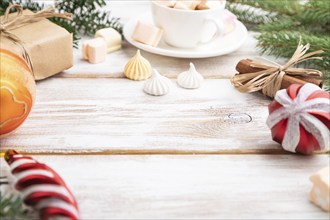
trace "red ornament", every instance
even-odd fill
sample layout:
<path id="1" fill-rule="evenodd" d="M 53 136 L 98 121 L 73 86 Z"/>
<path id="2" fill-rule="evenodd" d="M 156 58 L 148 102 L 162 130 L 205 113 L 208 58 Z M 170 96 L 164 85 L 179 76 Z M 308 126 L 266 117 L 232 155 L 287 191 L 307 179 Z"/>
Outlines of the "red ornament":
<path id="1" fill-rule="evenodd" d="M 78 209 L 77 204 L 73 195 L 59 175 L 52 169 L 46 165 L 39 162 L 30 157 L 19 154 L 13 150 L 8 150 L 6 153 L 5 158 L 10 167 L 12 173 L 16 178 L 15 187 L 21 194 L 26 205 L 31 206 L 38 211 L 41 219 L 68 219 L 75 220 L 79 219 Z"/>
<path id="2" fill-rule="evenodd" d="M 319 150 L 329 150 L 330 131 L 330 95 L 328 92 L 321 90 L 318 86 L 308 83 L 303 85 L 293 84 L 287 89 L 281 90 L 277 92 L 274 101 L 269 106 L 269 116 L 267 120 L 267 126 L 271 129 L 273 140 L 281 144 L 285 150 L 296 153 L 309 154 Z"/>

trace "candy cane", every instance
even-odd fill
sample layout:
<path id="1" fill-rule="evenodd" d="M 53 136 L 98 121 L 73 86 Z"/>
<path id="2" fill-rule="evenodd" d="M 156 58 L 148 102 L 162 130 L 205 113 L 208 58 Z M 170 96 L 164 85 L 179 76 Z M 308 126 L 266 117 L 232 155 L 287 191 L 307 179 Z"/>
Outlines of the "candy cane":
<path id="1" fill-rule="evenodd" d="M 10 167 L 12 173 L 15 178 L 15 187 L 21 194 L 26 205 L 31 206 L 38 211 L 41 219 L 54 219 L 54 218 L 78 220 L 79 218 L 78 207 L 74 197 L 64 182 L 58 174 L 48 166 L 37 161 L 30 157 L 19 154 L 13 150 L 8 150 L 6 153 L 5 158 Z"/>

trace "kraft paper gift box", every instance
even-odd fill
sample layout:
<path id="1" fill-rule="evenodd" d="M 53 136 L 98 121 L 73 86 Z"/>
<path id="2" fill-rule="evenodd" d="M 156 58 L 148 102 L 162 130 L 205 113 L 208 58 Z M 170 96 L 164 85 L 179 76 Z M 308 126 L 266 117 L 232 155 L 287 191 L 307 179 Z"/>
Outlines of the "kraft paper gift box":
<path id="1" fill-rule="evenodd" d="M 41 80 L 63 71 L 73 66 L 73 42 L 72 34 L 65 29 L 59 26 L 45 18 L 44 18 L 39 21 L 33 22 L 13 30 L 8 31 L 21 40 L 29 55 L 33 65 L 34 74 L 35 80 Z M 18 46 L 6 38 L 1 35 L 0 47 L 11 51 L 18 54 L 22 54 L 22 49 Z M 28 10 L 24 10 L 23 14 L 27 15 L 34 13 Z M 17 13 L 13 13 L 8 16 L 11 18 L 17 15 Z M 0 18 L 2 21 L 3 17 Z"/>

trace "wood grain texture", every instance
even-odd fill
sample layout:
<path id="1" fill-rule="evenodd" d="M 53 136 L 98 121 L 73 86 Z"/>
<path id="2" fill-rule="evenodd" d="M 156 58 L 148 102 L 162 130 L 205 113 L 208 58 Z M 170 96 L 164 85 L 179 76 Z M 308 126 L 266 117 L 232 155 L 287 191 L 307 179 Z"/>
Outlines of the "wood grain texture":
<path id="1" fill-rule="evenodd" d="M 311 157 L 291 155 L 248 155 L 178 156 L 150 156 L 146 155 L 134 156 L 34 156 L 37 160 L 46 163 L 57 171 L 63 178 L 76 196 L 81 212 L 82 219 L 92 220 L 97 219 L 329 219 L 329 215 L 309 202 L 308 197 L 312 184 L 309 180 L 309 176 L 321 168 L 329 164 L 329 156 L 315 156 Z M 6 167 L 1 158 L 1 171 L 3 174 Z"/>
<path id="2" fill-rule="evenodd" d="M 330 219 L 329 214 L 323 212 L 308 201 L 308 194 L 312 184 L 308 181 L 309 175 L 329 164 L 329 155 L 301 156 L 285 153 L 280 146 L 271 140 L 270 132 L 265 123 L 267 116 L 267 106 L 270 100 L 259 94 L 239 94 L 230 84 L 229 79 L 235 72 L 236 63 L 241 59 L 254 58 L 259 55 L 256 49 L 255 33 L 249 31 L 249 36 L 245 44 L 236 52 L 223 56 L 204 59 L 183 59 L 164 57 L 141 51 L 144 55 L 159 72 L 173 79 L 172 91 L 164 97 L 151 97 L 142 92 L 144 82 L 135 82 L 123 78 L 123 69 L 126 63 L 135 53 L 137 49 L 124 41 L 122 50 L 109 54 L 105 63 L 93 65 L 81 60 L 81 50 L 75 50 L 75 67 L 37 84 L 37 99 L 31 115 L 25 123 L 14 133 L 1 140 L 0 153 L 12 147 L 25 153 L 39 154 L 35 158 L 53 167 L 64 179 L 77 197 L 83 220 L 106 219 Z M 108 6 L 113 16 L 119 16 L 124 24 L 133 17 L 149 12 L 149 1 L 108 1 Z M 197 90 L 185 90 L 178 87 L 175 82 L 176 75 L 186 70 L 190 61 L 195 63 L 197 70 L 207 78 L 202 88 Z M 7 167 L 0 157 L 0 176 L 7 174 Z M 173 154 L 171 155 L 150 155 L 152 154 Z M 267 57 L 273 61 L 275 57 Z"/>
<path id="3" fill-rule="evenodd" d="M 91 153 L 95 152 L 120 153 L 172 153 L 216 153 L 245 152 L 257 152 L 261 153 L 274 152 L 283 152 L 277 143 L 272 141 L 270 132 L 265 123 L 268 113 L 267 106 L 271 100 L 259 94 L 242 94 L 236 91 L 228 80 L 207 79 L 201 89 L 193 90 L 182 89 L 173 81 L 171 91 L 168 95 L 161 97 L 150 96 L 141 91 L 145 82 L 138 82 L 125 79 L 89 79 L 66 79 L 53 78 L 38 83 L 36 103 L 27 121 L 14 133 L 1 141 L 1 151 L 14 147 L 29 153 Z"/>
<path id="4" fill-rule="evenodd" d="M 155 68 L 162 74 L 173 79 L 180 73 L 189 69 L 189 63 L 192 62 L 196 65 L 197 70 L 206 78 L 214 78 L 218 79 L 223 78 L 230 78 L 236 73 L 235 68 L 236 64 L 242 59 L 255 57 L 259 55 L 255 49 L 256 41 L 253 36 L 256 34 L 249 33 L 249 37 L 242 47 L 235 52 L 227 55 L 210 58 L 196 59 L 175 58 L 156 55 L 145 51 L 141 51 L 142 56 L 149 60 L 153 68 Z M 137 48 L 124 41 L 121 50 L 115 52 L 107 55 L 106 61 L 104 63 L 96 64 L 91 64 L 86 61 L 82 60 L 82 53 L 80 49 L 74 51 L 75 56 L 74 57 L 75 66 L 61 74 L 56 75 L 55 77 L 63 77 L 70 78 L 74 77 L 87 78 L 103 77 L 110 78 L 124 78 L 123 70 L 127 62 L 135 55 Z"/>

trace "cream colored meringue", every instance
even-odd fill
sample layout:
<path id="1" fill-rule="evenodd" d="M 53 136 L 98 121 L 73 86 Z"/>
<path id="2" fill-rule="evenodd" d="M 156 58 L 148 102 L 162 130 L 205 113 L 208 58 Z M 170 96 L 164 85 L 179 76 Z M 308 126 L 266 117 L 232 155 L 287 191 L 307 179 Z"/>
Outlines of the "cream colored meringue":
<path id="1" fill-rule="evenodd" d="M 137 50 L 137 52 L 135 56 L 127 63 L 124 69 L 124 73 L 127 78 L 134 80 L 143 80 L 148 79 L 151 75 L 151 65 L 148 60 L 143 57 L 140 53 L 140 50 Z"/>
<path id="2" fill-rule="evenodd" d="M 196 71 L 195 67 L 193 63 L 190 63 L 190 68 L 188 71 L 182 72 L 182 73 L 178 75 L 177 82 L 181 87 L 188 89 L 195 89 L 200 87 L 201 86 L 204 79 L 202 75 Z"/>
<path id="3" fill-rule="evenodd" d="M 168 93 L 170 88 L 171 82 L 168 78 L 159 74 L 157 70 L 153 69 L 153 73 L 150 79 L 147 80 L 144 86 L 144 92 L 145 92 L 150 95 L 159 96 L 160 96 L 164 95 Z"/>

